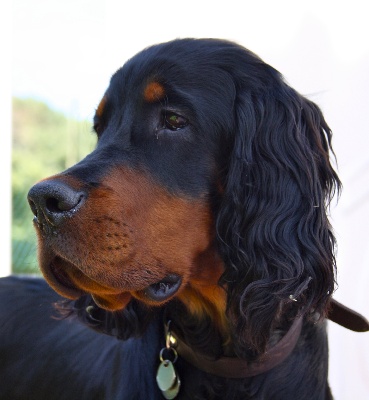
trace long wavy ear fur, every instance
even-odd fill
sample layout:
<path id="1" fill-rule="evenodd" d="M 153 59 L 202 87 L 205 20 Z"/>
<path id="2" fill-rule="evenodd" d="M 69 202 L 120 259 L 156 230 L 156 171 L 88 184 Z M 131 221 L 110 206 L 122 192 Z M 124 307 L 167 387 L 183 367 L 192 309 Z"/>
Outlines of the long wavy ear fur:
<path id="1" fill-rule="evenodd" d="M 258 68 L 258 80 L 247 76 L 247 71 L 234 77 L 238 93 L 235 102 L 235 120 L 233 150 L 224 184 L 224 194 L 217 221 L 219 243 L 227 268 L 220 282 L 228 289 L 227 313 L 241 352 L 247 348 L 262 352 L 272 331 L 277 325 L 281 314 L 293 318 L 297 312 L 309 313 L 313 310 L 325 316 L 328 300 L 334 289 L 335 275 L 334 237 L 327 216 L 327 209 L 335 192 L 340 190 L 340 182 L 330 163 L 331 141 L 331 132 L 318 107 L 288 86 L 278 72 L 255 57 L 254 63 Z"/>

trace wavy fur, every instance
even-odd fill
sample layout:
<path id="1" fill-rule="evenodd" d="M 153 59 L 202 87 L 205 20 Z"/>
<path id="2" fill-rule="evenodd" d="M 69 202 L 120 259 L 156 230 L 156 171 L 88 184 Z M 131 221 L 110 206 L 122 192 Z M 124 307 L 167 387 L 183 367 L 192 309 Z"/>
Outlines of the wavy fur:
<path id="1" fill-rule="evenodd" d="M 177 365 L 183 384 L 178 399 L 223 399 L 324 400 L 331 399 L 327 378 L 328 352 L 324 321 L 329 299 L 335 288 L 335 239 L 328 218 L 330 202 L 342 185 L 330 162 L 332 134 L 318 106 L 292 89 L 278 72 L 246 49 L 227 41 L 184 39 L 148 48 L 132 59 L 113 77 L 111 84 L 98 109 L 95 124 L 101 146 L 79 164 L 67 171 L 72 183 L 62 174 L 53 178 L 50 185 L 62 176 L 63 188 L 70 184 L 68 201 L 82 197 L 75 187 L 80 181 L 79 191 L 94 190 L 116 165 L 128 166 L 132 174 L 142 165 L 167 191 L 179 197 L 209 202 L 214 253 L 200 268 L 209 269 L 200 280 L 211 276 L 226 292 L 226 310 L 221 329 L 214 321 L 222 308 L 218 299 L 209 300 L 192 288 L 191 299 L 197 302 L 195 313 L 175 296 L 159 307 L 151 307 L 132 297 L 124 310 L 109 312 L 99 308 L 88 294 L 75 301 L 57 302 L 61 314 L 60 327 L 49 322 L 52 333 L 49 340 L 41 341 L 42 352 L 53 352 L 56 331 L 60 328 L 66 343 L 63 348 L 71 367 L 60 372 L 57 388 L 43 389 L 44 375 L 30 376 L 27 381 L 41 399 L 47 393 L 59 393 L 58 399 L 69 399 L 79 389 L 80 398 L 160 399 L 161 395 L 154 380 L 160 348 L 164 346 L 164 320 L 171 318 L 176 331 L 195 351 L 217 358 L 223 355 L 236 355 L 252 362 L 287 331 L 297 314 L 305 314 L 303 329 L 296 348 L 286 361 L 267 373 L 247 379 L 223 379 L 199 371 L 179 357 Z M 96 218 L 78 218 L 77 223 L 86 225 L 82 233 L 91 232 L 88 223 L 95 229 L 95 237 L 106 241 L 99 254 L 88 259 L 91 263 L 107 257 L 100 273 L 105 279 L 109 272 L 109 242 L 101 227 L 110 235 L 108 221 L 117 221 L 124 210 L 116 200 L 114 212 L 107 201 L 119 179 L 111 180 L 103 200 L 93 209 L 105 216 L 96 228 Z M 170 131 L 160 126 L 164 139 L 148 136 L 157 122 L 155 113 L 161 107 L 161 116 L 170 109 L 172 98 L 180 111 L 186 110 L 185 123 Z M 66 325 L 72 315 L 97 332 L 117 337 L 120 341 L 111 340 L 120 351 L 101 360 L 99 354 L 106 348 L 106 336 L 87 334 L 88 343 L 83 342 L 80 325 Z M 17 292 L 16 301 L 22 311 L 31 304 L 39 304 L 38 298 L 21 296 L 21 288 L 32 291 L 31 285 L 25 281 L 10 282 L 6 284 L 7 298 Z M 38 330 L 44 324 L 40 323 L 27 330 L 27 340 L 32 341 L 32 368 L 17 369 L 20 383 L 26 369 L 35 373 L 36 345 L 44 335 Z M 155 77 L 155 82 L 145 87 L 146 104 L 138 102 L 137 85 Z M 138 276 L 145 281 L 149 266 L 134 271 L 129 284 L 133 289 Z M 33 306 L 32 311 L 40 322 L 51 311 Z M 96 251 L 95 240 L 88 241 L 83 235 L 82 251 L 89 243 L 91 248 L 87 255 Z M 58 300 L 38 282 L 38 297 L 47 292 L 47 299 Z M 65 274 L 61 274 L 58 286 L 72 287 Z M 220 255 L 224 269 L 210 270 Z M 134 130 L 138 136 L 131 152 L 131 135 Z M 145 179 L 148 200 L 154 191 Z M 72 270 L 73 256 L 62 263 Z M 25 364 L 21 351 L 14 365 Z M 89 375 L 92 359 L 96 359 L 95 372 Z M 161 277 L 160 265 L 155 260 L 156 274 Z M 13 385 L 6 388 L 7 397 L 14 392 Z M 63 217 L 60 211 L 57 222 L 63 226 Z M 50 369 L 57 358 L 50 355 Z M 10 365 L 15 357 L 6 353 Z M 7 382 L 9 375 L 6 369 L 3 381 Z M 70 249 L 61 242 L 62 252 Z M 136 286 L 140 291 L 144 285 L 140 281 Z M 126 238 L 131 234 L 125 224 Z M 70 234 L 78 239 L 73 227 Z M 58 233 L 53 225 L 48 231 Z M 214 285 L 220 297 L 223 292 Z M 43 360 L 37 361 L 42 371 Z M 26 387 L 25 400 L 30 393 Z M 48 224 L 46 217 L 41 228 Z M 70 223 L 70 213 L 65 220 Z"/>

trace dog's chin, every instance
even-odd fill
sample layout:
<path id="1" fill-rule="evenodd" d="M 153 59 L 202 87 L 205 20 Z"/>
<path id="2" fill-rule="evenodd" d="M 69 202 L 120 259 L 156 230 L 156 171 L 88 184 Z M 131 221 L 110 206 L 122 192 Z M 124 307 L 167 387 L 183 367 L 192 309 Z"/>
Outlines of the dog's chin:
<path id="1" fill-rule="evenodd" d="M 97 306 L 109 311 L 115 311 L 124 309 L 132 298 L 132 296 L 146 304 L 152 306 L 160 306 L 175 296 L 182 285 L 182 279 L 179 275 L 172 273 L 167 274 L 164 278 L 146 286 L 135 289 L 134 287 L 124 288 L 110 287 L 105 284 L 101 284 L 85 275 L 76 267 L 65 260 L 55 257 L 43 271 L 45 278 L 51 287 L 62 296 L 74 300 L 86 294 L 90 294 Z"/>
<path id="2" fill-rule="evenodd" d="M 119 294 L 105 294 L 101 295 L 95 294 L 91 294 L 94 301 L 97 306 L 108 311 L 116 311 L 124 309 L 132 298 L 131 294 L 128 292 L 123 292 Z"/>
<path id="3" fill-rule="evenodd" d="M 99 307 L 109 311 L 117 311 L 125 308 L 133 296 L 134 297 L 144 303 L 151 306 L 159 306 L 165 303 L 175 296 L 181 286 L 182 280 L 180 276 L 175 274 L 168 274 L 165 278 L 149 286 L 142 290 L 130 292 L 124 292 L 117 294 L 101 294 L 103 295 L 92 294 L 93 300 Z"/>

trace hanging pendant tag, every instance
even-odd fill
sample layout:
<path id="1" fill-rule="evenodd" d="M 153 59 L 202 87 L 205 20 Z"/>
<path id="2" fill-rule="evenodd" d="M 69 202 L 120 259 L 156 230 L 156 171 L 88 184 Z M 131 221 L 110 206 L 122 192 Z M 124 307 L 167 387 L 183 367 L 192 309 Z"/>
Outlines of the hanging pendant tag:
<path id="1" fill-rule="evenodd" d="M 162 392 L 164 398 L 169 400 L 175 398 L 179 392 L 180 386 L 180 380 L 173 364 L 170 360 L 163 360 L 159 365 L 156 377 L 157 383 L 159 388 Z"/>
<path id="2" fill-rule="evenodd" d="M 176 381 L 173 386 L 173 387 L 169 389 L 166 391 L 162 391 L 163 397 L 168 400 L 170 400 L 175 399 L 179 392 L 180 388 L 180 380 L 178 376 L 177 377 Z"/>
<path id="3" fill-rule="evenodd" d="M 177 377 L 176 372 L 173 365 L 171 361 L 167 360 L 163 360 L 159 365 L 156 377 L 157 383 L 161 391 L 166 391 L 170 389 L 175 383 L 177 379 Z"/>
<path id="4" fill-rule="evenodd" d="M 168 321 L 168 325 L 166 327 L 166 347 L 162 348 L 159 355 L 160 363 L 156 375 L 156 379 L 158 386 L 161 391 L 164 398 L 168 400 L 175 399 L 179 392 L 181 383 L 178 375 L 174 366 L 174 364 L 178 357 L 177 353 L 175 349 L 172 345 L 175 344 L 175 340 L 172 336 L 169 329 L 170 321 Z M 172 361 L 167 358 L 167 357 L 171 357 Z"/>

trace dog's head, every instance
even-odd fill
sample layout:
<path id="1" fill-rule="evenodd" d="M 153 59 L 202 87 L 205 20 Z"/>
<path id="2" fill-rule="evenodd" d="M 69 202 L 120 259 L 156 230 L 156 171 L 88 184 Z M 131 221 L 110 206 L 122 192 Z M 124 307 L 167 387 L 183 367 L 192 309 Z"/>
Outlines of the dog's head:
<path id="1" fill-rule="evenodd" d="M 334 240 L 327 217 L 327 206 L 339 182 L 329 160 L 331 132 L 317 106 L 300 95 L 286 84 L 278 72 L 247 50 L 233 43 L 211 39 L 201 40 L 186 39 L 174 41 L 151 47 L 138 54 L 113 75 L 110 85 L 96 110 L 94 126 L 98 139 L 96 149 L 79 163 L 60 174 L 41 181 L 30 190 L 29 201 L 35 216 L 35 226 L 38 234 L 40 267 L 49 284 L 64 297 L 75 299 L 89 293 L 99 307 L 112 311 L 124 309 L 134 302 L 159 307 L 177 298 L 196 316 L 209 315 L 221 328 L 237 331 L 249 345 L 262 346 L 279 315 L 287 308 L 324 313 L 327 301 L 334 288 Z"/>

